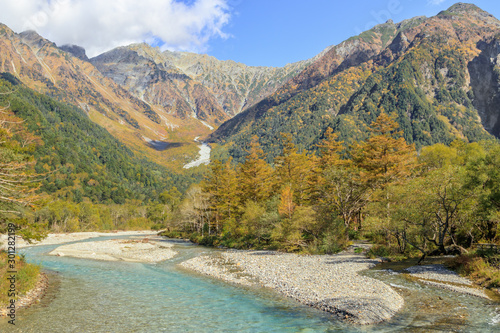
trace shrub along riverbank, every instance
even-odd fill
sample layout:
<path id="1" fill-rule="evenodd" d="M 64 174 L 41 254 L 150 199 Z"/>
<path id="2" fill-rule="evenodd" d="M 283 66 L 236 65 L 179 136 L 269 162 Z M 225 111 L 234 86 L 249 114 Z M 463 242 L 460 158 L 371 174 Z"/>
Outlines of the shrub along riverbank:
<path id="1" fill-rule="evenodd" d="M 495 290 L 500 293 L 500 253 L 493 251 L 476 250 L 476 251 L 466 254 L 460 255 L 448 261 L 449 267 L 455 270 L 459 273 L 469 278 L 479 285 L 486 288 Z"/>

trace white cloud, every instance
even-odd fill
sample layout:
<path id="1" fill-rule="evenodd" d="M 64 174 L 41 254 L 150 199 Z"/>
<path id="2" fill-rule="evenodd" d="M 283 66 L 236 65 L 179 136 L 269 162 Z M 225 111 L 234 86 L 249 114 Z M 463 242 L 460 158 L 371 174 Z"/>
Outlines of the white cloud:
<path id="1" fill-rule="evenodd" d="M 222 30 L 229 20 L 231 15 L 227 0 L 80 0 L 9 0 L 2 4 L 0 15 L 0 21 L 16 31 L 35 30 L 43 36 L 59 45 L 66 44 L 74 44 L 82 46 L 86 49 L 89 56 L 94 56 L 118 46 L 145 41 L 150 43 L 161 41 L 164 49 L 200 52 L 206 50 L 208 41 L 214 36 L 227 37 Z"/>
<path id="2" fill-rule="evenodd" d="M 447 0 L 427 0 L 428 4 L 431 5 L 439 5 Z"/>

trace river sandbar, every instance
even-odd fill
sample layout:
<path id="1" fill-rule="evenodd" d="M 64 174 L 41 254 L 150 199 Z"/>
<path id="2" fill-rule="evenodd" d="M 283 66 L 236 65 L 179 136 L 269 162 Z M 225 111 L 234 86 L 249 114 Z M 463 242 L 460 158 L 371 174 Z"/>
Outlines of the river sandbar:
<path id="1" fill-rule="evenodd" d="M 87 239 L 99 237 L 120 236 L 131 236 L 135 235 L 148 236 L 156 236 L 157 232 L 151 231 L 112 231 L 110 232 L 86 232 L 64 233 L 50 233 L 47 237 L 40 241 L 34 241 L 31 243 L 26 242 L 22 237 L 16 235 L 16 248 L 23 248 L 33 246 L 54 245 L 84 240 Z M 7 241 L 8 235 L 0 235 L 0 249 L 5 249 Z"/>
<path id="2" fill-rule="evenodd" d="M 50 252 L 49 255 L 62 256 L 109 261 L 121 261 L 142 262 L 155 263 L 173 258 L 177 253 L 171 249 L 173 245 L 172 243 L 156 241 L 146 238 L 137 240 L 133 239 L 129 240 L 118 239 L 112 240 L 78 243 L 63 245 Z"/>
<path id="3" fill-rule="evenodd" d="M 404 299 L 388 285 L 378 280 L 359 275 L 358 272 L 368 269 L 380 262 L 376 259 L 368 259 L 362 255 L 346 253 L 335 255 L 305 255 L 287 254 L 265 251 L 225 251 L 194 258 L 181 263 L 182 267 L 229 282 L 250 286 L 258 286 L 270 288 L 288 297 L 293 298 L 302 303 L 332 313 L 341 319 L 360 324 L 375 324 L 390 319 L 404 306 Z"/>

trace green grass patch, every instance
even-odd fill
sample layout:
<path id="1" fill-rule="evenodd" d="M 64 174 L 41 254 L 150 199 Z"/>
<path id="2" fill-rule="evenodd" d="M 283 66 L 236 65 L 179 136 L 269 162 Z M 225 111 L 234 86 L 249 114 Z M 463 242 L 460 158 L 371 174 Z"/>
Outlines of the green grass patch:
<path id="1" fill-rule="evenodd" d="M 15 299 L 27 293 L 31 289 L 35 287 L 40 271 L 40 267 L 37 265 L 27 263 L 22 256 L 16 256 L 16 289 L 17 293 Z M 10 274 L 8 274 L 9 269 L 8 262 L 8 257 L 6 251 L 0 251 L 0 304 L 7 304 L 11 298 L 9 297 L 10 281 L 7 279 Z"/>
<path id="2" fill-rule="evenodd" d="M 460 274 L 472 279 L 476 283 L 486 288 L 500 288 L 500 269 L 499 265 L 500 261 L 500 255 L 492 256 L 481 256 L 481 254 L 475 253 L 461 255 L 451 259 L 446 264 L 451 268 L 455 270 Z"/>

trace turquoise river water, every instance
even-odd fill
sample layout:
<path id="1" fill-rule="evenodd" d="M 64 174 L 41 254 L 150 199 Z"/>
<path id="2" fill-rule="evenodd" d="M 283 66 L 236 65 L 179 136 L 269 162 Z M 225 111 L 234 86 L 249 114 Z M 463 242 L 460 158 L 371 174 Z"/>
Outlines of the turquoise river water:
<path id="1" fill-rule="evenodd" d="M 41 303 L 31 308 L 17 312 L 16 326 L 9 325 L 6 319 L 0 319 L 0 332 L 233 332 L 456 332 L 500 332 L 500 303 L 453 293 L 423 285 L 385 268 L 368 271 L 364 274 L 382 280 L 391 285 L 404 296 L 406 304 L 404 309 L 390 322 L 369 326 L 350 325 L 334 320 L 330 315 L 283 298 L 270 291 L 237 287 L 183 270 L 177 263 L 211 250 L 177 241 L 175 249 L 179 254 L 173 259 L 157 264 L 118 262 L 108 262 L 47 255 L 56 245 L 27 248 L 22 250 L 29 262 L 40 263 L 51 276 L 51 286 Z M 101 237 L 97 240 L 111 239 L 115 237 Z"/>

